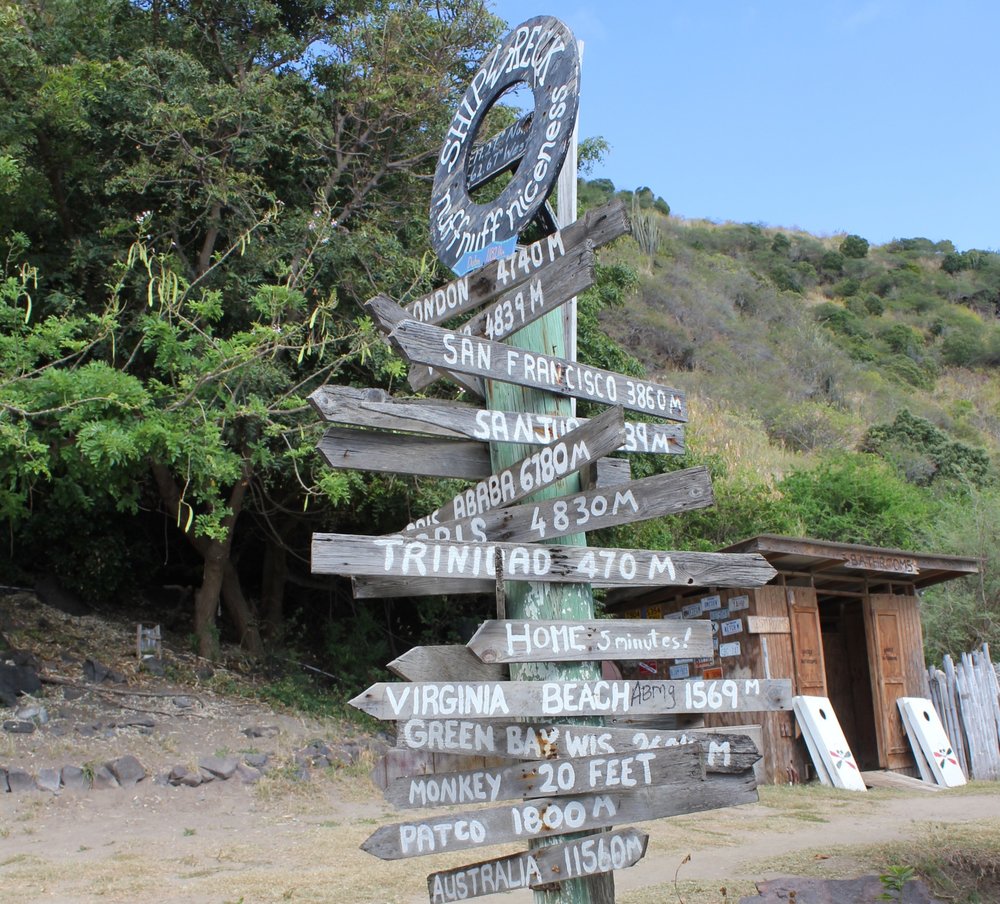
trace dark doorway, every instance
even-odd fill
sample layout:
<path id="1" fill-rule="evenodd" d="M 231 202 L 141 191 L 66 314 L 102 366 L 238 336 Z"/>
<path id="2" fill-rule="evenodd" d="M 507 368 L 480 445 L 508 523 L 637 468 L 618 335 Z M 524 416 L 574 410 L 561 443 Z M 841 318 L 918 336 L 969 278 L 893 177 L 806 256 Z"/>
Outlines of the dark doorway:
<path id="1" fill-rule="evenodd" d="M 862 770 L 879 769 L 879 761 L 872 690 L 872 679 L 868 656 L 862 601 L 860 597 L 820 597 L 818 601 L 824 652 L 828 696 L 856 761 Z"/>

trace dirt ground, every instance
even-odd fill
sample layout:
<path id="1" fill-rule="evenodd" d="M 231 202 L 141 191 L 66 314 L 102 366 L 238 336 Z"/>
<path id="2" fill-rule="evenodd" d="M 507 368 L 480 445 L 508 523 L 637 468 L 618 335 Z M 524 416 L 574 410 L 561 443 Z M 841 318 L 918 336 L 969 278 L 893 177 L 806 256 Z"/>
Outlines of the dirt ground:
<path id="1" fill-rule="evenodd" d="M 51 719 L 32 734 L 0 733 L 0 765 L 35 771 L 44 766 L 97 764 L 121 754 L 136 755 L 151 776 L 133 788 L 82 792 L 0 794 L 0 903 L 11 904 L 154 901 L 193 904 L 265 904 L 282 901 L 411 904 L 427 902 L 427 873 L 515 852 L 515 845 L 383 863 L 358 848 L 378 826 L 407 818 L 389 806 L 367 776 L 375 760 L 357 726 L 339 721 L 317 721 L 280 713 L 224 692 L 229 681 L 224 673 L 193 680 L 194 669 L 177 668 L 189 677 L 184 685 L 140 675 L 126 655 L 109 664 L 124 671 L 127 684 L 80 687 L 81 658 L 65 651 L 95 649 L 106 658 L 129 645 L 127 628 L 44 610 L 26 600 L 0 613 L 9 639 L 42 655 L 55 634 L 63 639 L 60 656 L 43 660 L 44 673 L 69 683 L 46 685 L 42 699 Z M 838 792 L 815 785 L 762 788 L 756 804 L 639 824 L 651 836 L 647 855 L 636 867 L 616 873 L 616 900 L 621 904 L 730 902 L 754 891 L 754 880 L 793 875 L 843 878 L 875 873 L 887 863 L 909 864 L 917 855 L 988 838 L 995 849 L 1000 838 L 1000 782 L 938 792 L 877 790 L 861 793 Z M 271 768 L 257 784 L 244 784 L 237 778 L 193 788 L 159 784 L 153 779 L 178 764 L 194 765 L 201 755 L 269 754 Z M 306 781 L 295 772 L 294 752 L 318 737 L 331 745 L 366 749 L 356 763 L 313 770 Z M 517 891 L 498 899 L 517 904 L 534 900 L 530 892 Z M 246 729 L 268 727 L 263 737 L 247 737 Z M 45 624 L 33 634 L 27 630 L 40 616 Z M 137 717 L 147 725 L 125 724 Z"/>
<path id="2" fill-rule="evenodd" d="M 340 771 L 299 784 L 279 777 L 255 787 L 220 782 L 194 789 L 163 787 L 144 782 L 132 789 L 81 793 L 5 795 L 0 801 L 0 887 L 8 904 L 43 902 L 185 902 L 201 904 L 334 901 L 364 904 L 415 904 L 427 901 L 426 874 L 515 850 L 511 847 L 391 862 L 377 861 L 358 847 L 379 825 L 399 819 L 364 776 Z M 678 900 L 673 880 L 686 902 L 725 900 L 719 889 L 726 886 L 730 901 L 753 891 L 753 880 L 796 874 L 842 878 L 873 873 L 871 851 L 897 839 L 918 840 L 951 835 L 960 826 L 1000 835 L 1000 786 L 942 793 L 879 791 L 851 795 L 810 787 L 762 789 L 760 803 L 640 825 L 651 837 L 647 856 L 639 865 L 616 875 L 616 899 L 623 904 Z M 531 902 L 531 893 L 513 891 L 502 900 Z"/>

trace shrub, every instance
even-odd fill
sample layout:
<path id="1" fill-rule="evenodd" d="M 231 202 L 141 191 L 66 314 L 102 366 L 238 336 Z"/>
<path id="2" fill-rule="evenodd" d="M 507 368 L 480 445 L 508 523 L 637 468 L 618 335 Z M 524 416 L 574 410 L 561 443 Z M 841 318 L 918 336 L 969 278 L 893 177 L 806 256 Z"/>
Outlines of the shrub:
<path id="1" fill-rule="evenodd" d="M 864 258 L 868 255 L 869 247 L 868 241 L 862 237 L 857 235 L 852 234 L 847 236 L 841 243 L 839 249 L 841 253 L 847 258 L 859 259 Z"/>
<path id="2" fill-rule="evenodd" d="M 899 548 L 913 548 L 921 545 L 923 528 L 931 516 L 932 502 L 926 492 L 904 481 L 888 463 L 873 455 L 838 452 L 826 456 L 814 469 L 793 471 L 778 484 L 788 510 L 798 518 L 806 535 L 829 540 Z"/>
<path id="3" fill-rule="evenodd" d="M 791 247 L 791 240 L 783 233 L 778 232 L 774 237 L 771 244 L 771 250 L 775 253 L 785 255 Z"/>
<path id="4" fill-rule="evenodd" d="M 827 273 L 838 275 L 843 272 L 845 260 L 843 254 L 838 251 L 831 250 L 824 253 L 820 261 L 820 268 Z"/>
<path id="5" fill-rule="evenodd" d="M 868 313 L 873 316 L 880 316 L 884 313 L 885 305 L 882 299 L 876 294 L 869 292 L 864 296 L 864 304 Z"/>

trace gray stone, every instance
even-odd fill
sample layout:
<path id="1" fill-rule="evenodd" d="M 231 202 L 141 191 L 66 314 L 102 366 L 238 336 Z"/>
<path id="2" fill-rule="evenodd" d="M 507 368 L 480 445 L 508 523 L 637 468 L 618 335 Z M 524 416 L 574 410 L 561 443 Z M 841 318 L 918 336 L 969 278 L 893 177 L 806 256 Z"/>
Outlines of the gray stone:
<path id="1" fill-rule="evenodd" d="M 119 787 L 119 782 L 106 764 L 98 767 L 94 770 L 92 784 L 93 789 L 98 790 L 105 790 Z"/>
<path id="2" fill-rule="evenodd" d="M 46 767 L 39 770 L 36 781 L 38 788 L 44 791 L 57 792 L 61 784 L 61 775 L 59 769 Z"/>
<path id="3" fill-rule="evenodd" d="M 3 722 L 3 730 L 9 733 L 22 734 L 26 734 L 34 732 L 36 727 L 34 722 L 18 720 L 7 720 Z"/>
<path id="4" fill-rule="evenodd" d="M 271 726 L 251 726 L 242 730 L 243 734 L 251 738 L 268 738 L 276 736 L 279 732 L 278 726 L 269 725 Z"/>
<path id="5" fill-rule="evenodd" d="M 216 776 L 210 771 L 204 768 L 199 767 L 199 773 L 203 784 L 207 784 L 216 780 Z"/>
<path id="6" fill-rule="evenodd" d="M 174 697 L 172 702 L 175 707 L 179 709 L 188 709 L 194 707 L 194 702 L 190 697 L 185 696 Z"/>
<path id="7" fill-rule="evenodd" d="M 140 664 L 140 671 L 146 672 L 157 677 L 164 677 L 166 673 L 166 668 L 162 660 L 155 657 L 144 657 Z"/>
<path id="8" fill-rule="evenodd" d="M 146 770 L 138 760 L 133 755 L 126 755 L 107 762 L 105 765 L 121 786 L 132 786 L 143 780 L 146 776 Z"/>
<path id="9" fill-rule="evenodd" d="M 138 716 L 136 717 L 130 717 L 117 723 L 119 727 L 147 727 L 151 728 L 155 726 L 155 722 L 150 716 Z"/>
<path id="10" fill-rule="evenodd" d="M 65 686 L 63 688 L 63 698 L 67 701 L 74 701 L 79 699 L 87 693 L 85 689 Z"/>
<path id="11" fill-rule="evenodd" d="M 25 770 L 18 768 L 10 768 L 7 773 L 7 781 L 10 791 L 15 793 L 24 791 L 35 790 L 37 786 L 32 775 Z"/>
<path id="12" fill-rule="evenodd" d="M 207 756 L 199 759 L 198 763 L 200 768 L 207 770 L 212 773 L 215 777 L 225 780 L 229 779 L 236 770 L 239 763 L 238 757 L 227 757 Z"/>
<path id="13" fill-rule="evenodd" d="M 10 789 L 7 778 L 7 770 L 4 768 L 0 768 L 0 793 L 8 793 Z"/>
<path id="14" fill-rule="evenodd" d="M 253 768 L 260 769 L 267 765 L 271 755 L 264 753 L 249 753 L 244 755 L 243 759 L 245 764 Z"/>
<path id="15" fill-rule="evenodd" d="M 49 716 L 45 707 L 36 703 L 19 706 L 14 715 L 16 719 L 26 721 L 34 721 L 40 725 L 46 724 L 49 720 Z"/>
<path id="16" fill-rule="evenodd" d="M 89 783 L 83 769 L 76 766 L 68 765 L 62 768 L 61 773 L 61 782 L 63 787 L 68 790 L 79 791 L 83 791 L 89 789 Z"/>
<path id="17" fill-rule="evenodd" d="M 86 659 L 83 664 L 83 676 L 88 682 L 99 683 L 109 682 L 119 684 L 126 682 L 123 674 L 116 672 L 109 667 L 93 659 Z"/>
<path id="18" fill-rule="evenodd" d="M 202 778 L 199 772 L 195 772 L 182 765 L 177 765 L 172 768 L 168 776 L 168 780 L 170 784 L 176 786 L 183 785 L 189 787 L 196 787 L 202 783 Z"/>
<path id="19" fill-rule="evenodd" d="M 262 772 L 258 769 L 242 763 L 237 766 L 237 773 L 244 784 L 253 784 L 259 781 L 262 776 Z"/>

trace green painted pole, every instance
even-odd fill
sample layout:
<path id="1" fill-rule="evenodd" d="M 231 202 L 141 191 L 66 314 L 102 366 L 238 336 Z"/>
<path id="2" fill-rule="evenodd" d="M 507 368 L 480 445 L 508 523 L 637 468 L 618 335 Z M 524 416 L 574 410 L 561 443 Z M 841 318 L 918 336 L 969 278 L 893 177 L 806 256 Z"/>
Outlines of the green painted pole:
<path id="1" fill-rule="evenodd" d="M 506 617 L 517 619 L 591 619 L 595 616 L 591 584 L 560 584 L 509 582 L 505 584 Z M 490 408 L 498 410 L 523 411 L 562 416 L 570 416 L 570 401 L 539 390 L 497 382 L 487 385 L 487 403 Z M 535 904 L 614 904 L 614 883 L 613 874 L 609 873 L 562 882 L 555 889 L 535 891 Z M 561 356 L 565 354 L 563 314 L 558 309 L 508 339 L 509 344 L 531 351 Z M 600 663 L 528 663 L 511 665 L 511 677 L 515 680 L 595 680 L 600 678 Z M 491 443 L 491 458 L 494 472 L 515 462 L 532 451 L 529 447 L 512 444 Z M 533 498 L 549 498 L 580 491 L 579 475 L 574 473 Z M 585 534 L 575 534 L 553 542 L 565 545 L 586 546 Z M 560 840 L 577 835 L 551 839 L 550 843 Z"/>

